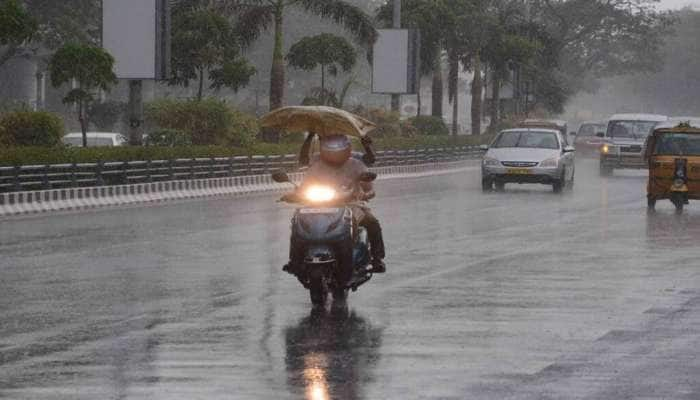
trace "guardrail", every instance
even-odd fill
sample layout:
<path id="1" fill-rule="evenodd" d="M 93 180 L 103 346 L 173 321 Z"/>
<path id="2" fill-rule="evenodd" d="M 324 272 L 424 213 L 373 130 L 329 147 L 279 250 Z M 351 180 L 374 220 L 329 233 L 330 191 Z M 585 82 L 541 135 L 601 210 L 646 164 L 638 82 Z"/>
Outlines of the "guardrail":
<path id="1" fill-rule="evenodd" d="M 281 155 L 277 156 L 249 156 L 222 158 L 205 158 L 143 161 L 32 165 L 8 167 L 0 167 L 0 193 L 85 187 L 96 187 L 174 181 L 238 177 L 268 174 L 275 170 L 283 169 L 289 171 L 296 169 L 298 164 L 296 155 Z M 422 164 L 456 161 L 478 157 L 481 153 L 478 147 L 468 146 L 406 150 L 390 150 L 377 152 L 376 167 L 417 165 Z"/>

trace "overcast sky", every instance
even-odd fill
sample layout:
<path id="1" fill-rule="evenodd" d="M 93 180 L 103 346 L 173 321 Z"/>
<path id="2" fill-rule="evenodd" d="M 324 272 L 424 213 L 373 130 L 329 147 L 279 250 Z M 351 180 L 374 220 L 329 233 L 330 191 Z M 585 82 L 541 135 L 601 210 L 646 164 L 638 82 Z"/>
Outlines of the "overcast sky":
<path id="1" fill-rule="evenodd" d="M 700 0 L 661 0 L 659 5 L 663 8 L 670 9 L 675 9 L 684 7 L 689 5 L 695 8 L 700 9 Z"/>

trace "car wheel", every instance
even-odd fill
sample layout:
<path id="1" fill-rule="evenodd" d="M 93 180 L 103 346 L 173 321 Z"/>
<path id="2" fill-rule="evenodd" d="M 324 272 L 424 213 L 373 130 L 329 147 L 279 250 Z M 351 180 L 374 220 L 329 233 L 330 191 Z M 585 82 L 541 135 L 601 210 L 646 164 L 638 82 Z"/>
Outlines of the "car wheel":
<path id="1" fill-rule="evenodd" d="M 487 178 L 482 178 L 482 191 L 485 192 L 489 192 L 493 190 L 493 182 L 491 179 Z"/>
<path id="2" fill-rule="evenodd" d="M 555 180 L 552 184 L 554 194 L 555 193 L 562 193 L 562 192 L 565 187 L 567 183 L 566 178 L 566 170 L 563 170 L 561 175 L 559 179 Z"/>
<path id="3" fill-rule="evenodd" d="M 575 169 L 573 174 L 572 172 L 572 176 L 567 186 L 567 191 L 573 191 L 575 182 Z"/>

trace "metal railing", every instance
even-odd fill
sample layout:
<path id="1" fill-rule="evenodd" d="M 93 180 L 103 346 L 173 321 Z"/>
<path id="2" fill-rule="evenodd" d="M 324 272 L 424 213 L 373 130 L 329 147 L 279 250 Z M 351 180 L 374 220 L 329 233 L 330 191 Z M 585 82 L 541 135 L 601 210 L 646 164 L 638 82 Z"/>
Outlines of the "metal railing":
<path id="1" fill-rule="evenodd" d="M 291 171 L 298 168 L 297 155 L 280 155 L 278 156 L 245 156 L 222 158 L 205 158 L 141 161 L 59 164 L 0 167 L 0 192 L 14 192 L 32 190 L 45 190 L 75 187 L 103 186 L 179 180 L 214 178 L 267 174 L 280 169 Z M 377 152 L 376 167 L 410 165 L 430 163 L 458 161 L 477 157 L 481 154 L 478 147 L 464 146 L 460 147 L 433 148 L 409 150 L 390 150 Z"/>

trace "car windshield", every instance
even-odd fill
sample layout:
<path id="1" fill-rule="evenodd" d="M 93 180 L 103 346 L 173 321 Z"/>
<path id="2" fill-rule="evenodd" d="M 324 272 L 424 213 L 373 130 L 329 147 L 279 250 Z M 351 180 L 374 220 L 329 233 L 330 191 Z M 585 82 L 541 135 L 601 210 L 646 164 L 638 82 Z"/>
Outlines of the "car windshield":
<path id="1" fill-rule="evenodd" d="M 551 132 L 535 131 L 509 131 L 507 132 L 502 132 L 493 146 L 495 148 L 534 148 L 557 149 L 560 147 L 555 133 Z"/>
<path id="2" fill-rule="evenodd" d="M 655 154 L 660 155 L 681 155 L 700 156 L 700 134 L 672 133 L 667 133 L 662 135 L 657 139 L 655 149 Z"/>
<path id="3" fill-rule="evenodd" d="M 635 139 L 646 138 L 651 133 L 658 122 L 652 121 L 611 121 L 608 127 L 608 136 L 612 138 L 631 138 Z"/>

